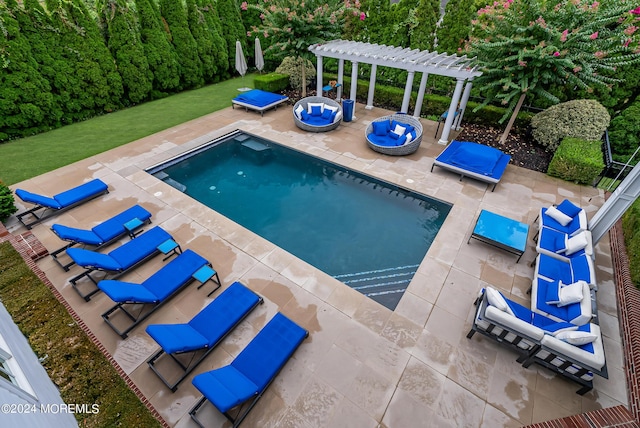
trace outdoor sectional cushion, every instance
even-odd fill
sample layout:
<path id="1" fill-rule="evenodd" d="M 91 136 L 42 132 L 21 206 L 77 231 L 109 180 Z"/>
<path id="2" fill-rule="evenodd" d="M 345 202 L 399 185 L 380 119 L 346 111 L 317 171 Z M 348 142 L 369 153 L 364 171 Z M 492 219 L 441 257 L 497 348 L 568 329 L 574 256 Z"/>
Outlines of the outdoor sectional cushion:
<path id="1" fill-rule="evenodd" d="M 595 276 L 595 271 L 591 257 L 582 252 L 562 260 L 543 254 L 538 254 L 534 274 L 535 277 L 540 276 L 550 281 L 555 280 L 559 280 L 566 284 L 570 284 L 577 281 L 582 280 L 586 282 L 593 289 L 597 288 Z"/>
<path id="2" fill-rule="evenodd" d="M 580 327 L 577 331 L 585 332 L 589 332 L 595 335 L 596 339 L 592 343 L 588 343 L 583 345 L 573 345 L 555 337 L 550 335 L 545 335 L 541 342 L 544 347 L 557 352 L 562 355 L 566 356 L 586 366 L 600 371 L 605 366 L 605 357 L 602 338 L 600 329 L 598 325 L 591 323 Z M 584 375 L 589 378 L 593 377 L 592 372 Z M 544 358 L 544 355 L 537 355 L 538 358 Z"/>
<path id="3" fill-rule="evenodd" d="M 466 142 L 462 142 L 452 154 L 449 160 L 451 164 L 479 174 L 491 176 L 494 170 L 503 154 L 500 150 L 490 147 L 475 143 Z"/>
<path id="4" fill-rule="evenodd" d="M 592 317 L 592 307 L 589 286 L 583 282 L 583 287 L 582 292 L 583 296 L 581 301 L 563 306 L 559 306 L 550 302 L 550 296 L 557 292 L 558 286 L 558 281 L 551 281 L 538 277 L 533 280 L 531 295 L 531 310 L 536 313 L 540 314 L 557 321 L 565 321 L 577 325 L 583 325 L 589 322 Z"/>
<path id="5" fill-rule="evenodd" d="M 554 209 L 571 218 L 570 222 L 565 225 L 555 219 L 551 216 L 547 214 L 548 208 L 544 207 L 540 209 L 539 222 L 540 227 L 546 226 L 553 229 L 573 236 L 574 235 L 588 229 L 586 213 L 584 209 L 575 210 L 576 206 L 566 199 Z M 576 214 L 572 216 L 568 214 Z"/>
<path id="6" fill-rule="evenodd" d="M 49 208 L 57 209 L 61 209 L 72 205 L 87 199 L 92 196 L 108 191 L 108 185 L 99 179 L 94 179 L 76 187 L 60 193 L 51 197 L 49 197 L 33 193 L 18 188 L 15 192 L 23 201 Z"/>
<path id="7" fill-rule="evenodd" d="M 275 103 L 281 102 L 287 99 L 287 97 L 282 95 L 264 91 L 257 89 L 253 89 L 237 96 L 233 100 L 251 105 L 257 107 L 266 107 Z"/>

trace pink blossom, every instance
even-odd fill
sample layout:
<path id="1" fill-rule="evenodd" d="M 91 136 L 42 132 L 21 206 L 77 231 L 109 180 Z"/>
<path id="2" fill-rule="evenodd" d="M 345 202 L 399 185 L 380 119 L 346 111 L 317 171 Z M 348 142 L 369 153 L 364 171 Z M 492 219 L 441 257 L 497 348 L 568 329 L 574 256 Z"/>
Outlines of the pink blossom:
<path id="1" fill-rule="evenodd" d="M 265 31 L 264 30 L 263 35 L 266 39 L 268 37 L 268 33 L 269 32 Z"/>
<path id="2" fill-rule="evenodd" d="M 365 20 L 366 16 L 364 12 L 363 11 L 360 15 L 360 20 L 363 21 Z"/>
<path id="3" fill-rule="evenodd" d="M 599 6 L 599 2 L 595 1 L 591 4 L 590 8 L 591 7 L 593 9 L 597 9 Z"/>
<path id="4" fill-rule="evenodd" d="M 250 37 L 251 36 L 251 32 L 249 30 L 247 33 L 247 37 Z"/>
<path id="5" fill-rule="evenodd" d="M 623 45 L 625 48 L 628 47 L 632 40 L 631 39 L 627 39 L 623 44 Z"/>
<path id="6" fill-rule="evenodd" d="M 260 15 L 260 19 L 263 20 L 265 19 L 265 16 L 262 12 Z"/>
<path id="7" fill-rule="evenodd" d="M 580 72 L 582 69 L 583 68 L 579 66 L 574 68 L 573 67 L 573 72 L 576 73 Z"/>
<path id="8" fill-rule="evenodd" d="M 561 39 L 560 37 L 561 42 L 565 42 L 567 38 L 568 33 L 568 29 L 566 29 L 562 32 Z"/>
<path id="9" fill-rule="evenodd" d="M 245 1 L 241 3 L 241 10 L 246 11 L 248 7 L 248 5 L 246 1 Z"/>
<path id="10" fill-rule="evenodd" d="M 597 31 L 595 32 L 588 37 L 592 40 L 595 40 L 598 36 L 598 32 Z"/>
<path id="11" fill-rule="evenodd" d="M 527 62 L 525 61 L 519 60 L 518 63 L 518 65 L 522 67 L 526 67 L 527 66 Z"/>
<path id="12" fill-rule="evenodd" d="M 638 27 L 632 25 L 632 26 L 626 28 L 624 31 L 625 34 L 630 36 L 631 35 L 635 33 L 638 28 Z"/>
<path id="13" fill-rule="evenodd" d="M 634 15 L 640 15 L 640 6 L 639 6 L 634 9 L 630 10 L 629 12 Z"/>
<path id="14" fill-rule="evenodd" d="M 606 55 L 605 52 L 601 51 L 598 51 L 594 53 L 594 56 L 599 59 L 603 58 Z"/>
<path id="15" fill-rule="evenodd" d="M 270 6 L 269 10 L 272 12 L 274 12 L 278 9 L 277 8 L 275 5 L 271 5 L 273 6 Z"/>
<path id="16" fill-rule="evenodd" d="M 358 12 L 354 10 L 352 13 L 353 13 L 353 16 L 358 16 Z"/>
<path id="17" fill-rule="evenodd" d="M 556 57 L 558 57 L 560 54 L 560 52 L 558 51 L 556 51 L 552 54 Z"/>

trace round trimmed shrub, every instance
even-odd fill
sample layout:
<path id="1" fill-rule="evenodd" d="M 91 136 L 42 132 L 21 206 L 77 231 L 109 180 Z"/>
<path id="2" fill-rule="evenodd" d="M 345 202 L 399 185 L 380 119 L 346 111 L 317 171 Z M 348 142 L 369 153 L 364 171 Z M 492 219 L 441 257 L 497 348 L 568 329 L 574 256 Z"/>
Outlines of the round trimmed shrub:
<path id="1" fill-rule="evenodd" d="M 581 100 L 573 100 L 550 107 L 532 118 L 531 123 L 533 138 L 545 147 L 547 151 L 554 152 L 562 140 L 567 137 L 579 138 L 585 140 L 600 140 L 610 121 L 610 116 L 605 107 L 595 100 L 585 99 Z"/>
<path id="2" fill-rule="evenodd" d="M 302 87 L 302 64 L 305 63 L 305 85 L 308 86 L 316 74 L 316 70 L 313 64 L 308 60 L 303 58 L 285 57 L 279 67 L 275 71 L 276 73 L 289 75 L 290 84 L 292 88 L 301 89 Z"/>

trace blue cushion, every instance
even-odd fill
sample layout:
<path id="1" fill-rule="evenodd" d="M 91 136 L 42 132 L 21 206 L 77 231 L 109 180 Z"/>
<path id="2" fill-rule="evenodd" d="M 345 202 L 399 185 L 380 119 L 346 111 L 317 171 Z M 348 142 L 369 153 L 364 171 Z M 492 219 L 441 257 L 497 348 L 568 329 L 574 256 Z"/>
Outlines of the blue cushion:
<path id="1" fill-rule="evenodd" d="M 533 313 L 530 309 L 523 306 L 511 300 L 504 298 L 507 304 L 516 317 L 526 322 L 532 322 Z"/>
<path id="2" fill-rule="evenodd" d="M 590 284 L 594 283 L 593 278 L 591 278 L 591 265 L 589 257 L 586 253 L 582 252 L 576 255 L 572 255 L 570 259 L 570 263 L 573 275 L 573 282 L 580 280 L 583 280 Z M 567 282 L 568 284 L 572 282 Z"/>
<path id="3" fill-rule="evenodd" d="M 326 119 L 327 121 L 331 121 L 332 116 L 334 113 L 334 111 L 327 109 L 325 109 L 322 114 L 321 113 L 322 118 Z"/>
<path id="4" fill-rule="evenodd" d="M 191 351 L 206 348 L 209 342 L 200 332 L 192 327 L 188 324 L 157 324 L 146 327 L 146 332 L 158 343 L 167 354 Z"/>
<path id="5" fill-rule="evenodd" d="M 406 134 L 408 134 L 412 132 L 415 132 L 415 128 L 412 126 L 408 124 L 404 124 L 400 126 L 404 126 L 406 128 L 405 133 Z"/>
<path id="6" fill-rule="evenodd" d="M 94 233 L 102 238 L 103 242 L 107 242 L 127 232 L 124 226 L 126 223 L 136 218 L 144 222 L 148 221 L 151 217 L 151 213 L 139 205 L 135 205 L 92 228 Z"/>
<path id="7" fill-rule="evenodd" d="M 140 235 L 136 238 L 127 242 L 109 253 L 109 255 L 121 265 L 123 269 L 127 269 L 132 266 L 158 251 L 157 247 L 164 242 L 172 238 L 170 235 L 160 227 L 157 226 Z"/>
<path id="8" fill-rule="evenodd" d="M 569 200 L 565 199 L 557 206 L 557 209 L 565 214 L 570 217 L 576 217 L 578 214 L 582 209 L 579 207 L 570 202 Z"/>
<path id="9" fill-rule="evenodd" d="M 373 143 L 373 144 L 384 147 L 392 147 L 397 146 L 397 140 L 393 140 L 387 133 L 383 136 L 378 136 L 373 133 L 372 133 L 367 136 L 367 139 Z"/>
<path id="10" fill-rule="evenodd" d="M 390 125 L 388 120 L 384 120 L 386 121 L 376 121 L 372 122 L 373 132 L 375 135 L 380 136 L 384 136 L 389 133 L 390 129 Z"/>
<path id="11" fill-rule="evenodd" d="M 64 240 L 82 243 L 83 244 L 93 245 L 95 246 L 100 245 L 106 241 L 91 230 L 86 230 L 73 228 L 58 224 L 54 224 L 51 228 L 58 237 Z"/>
<path id="12" fill-rule="evenodd" d="M 393 132 L 390 132 L 389 135 L 390 138 L 394 140 L 398 140 L 400 137 L 401 136 Z"/>
<path id="13" fill-rule="evenodd" d="M 187 249 L 158 271 L 141 284 L 156 297 L 155 301 L 163 301 L 179 288 L 190 281 L 193 274 L 203 266 L 208 264 L 207 260 L 192 250 Z"/>
<path id="14" fill-rule="evenodd" d="M 69 206 L 99 194 L 106 192 L 108 188 L 107 184 L 98 179 L 94 179 L 75 188 L 66 191 L 54 196 L 54 199 L 63 207 Z"/>
<path id="15" fill-rule="evenodd" d="M 17 189 L 15 192 L 17 196 L 25 202 L 31 203 L 37 205 L 54 209 L 59 209 L 63 206 L 56 200 L 52 198 L 32 193 L 22 189 Z"/>
<path id="16" fill-rule="evenodd" d="M 463 142 L 452 155 L 450 159 L 451 164 L 480 174 L 491 175 L 498 161 L 504 153 L 494 148 L 475 143 Z"/>
<path id="17" fill-rule="evenodd" d="M 140 284 L 126 282 L 115 280 L 103 280 L 98 283 L 98 287 L 112 300 L 115 302 L 132 302 L 151 303 L 157 301 L 157 297 L 149 290 Z"/>
<path id="18" fill-rule="evenodd" d="M 82 248 L 69 248 L 67 251 L 67 255 L 79 266 L 87 268 L 96 268 L 111 271 L 119 271 L 124 268 L 115 260 L 111 256 L 94 251 L 87 250 Z"/>
<path id="19" fill-rule="evenodd" d="M 224 413 L 249 399 L 256 394 L 260 392 L 260 389 L 238 370 L 232 366 L 224 366 L 224 367 L 200 374 L 194 377 L 192 383 L 220 412 Z"/>
<path id="20" fill-rule="evenodd" d="M 257 89 L 253 89 L 235 97 L 234 100 L 242 102 L 253 105 L 257 107 L 265 107 L 269 105 L 283 100 L 287 98 L 286 96 L 280 94 L 276 94 L 261 90 Z"/>
<path id="21" fill-rule="evenodd" d="M 310 115 L 316 117 L 321 116 L 322 114 L 322 107 L 320 106 L 312 106 Z"/>
<path id="22" fill-rule="evenodd" d="M 539 292 L 544 291 L 545 302 L 548 304 L 553 304 L 557 305 L 560 301 L 559 294 L 559 289 L 560 289 L 558 281 L 547 282 L 540 279 L 538 281 Z"/>
<path id="23" fill-rule="evenodd" d="M 307 335 L 306 331 L 281 313 L 277 313 L 234 360 L 231 365 L 249 379 L 262 391 L 281 368 L 288 360 Z"/>
<path id="24" fill-rule="evenodd" d="M 572 266 L 568 263 L 543 254 L 539 254 L 539 260 L 538 274 L 547 278 L 555 280 L 561 280 L 564 284 L 569 284 L 573 282 Z"/>
<path id="25" fill-rule="evenodd" d="M 310 114 L 305 110 L 304 109 L 301 113 L 301 119 L 304 123 L 305 122 L 310 118 Z"/>

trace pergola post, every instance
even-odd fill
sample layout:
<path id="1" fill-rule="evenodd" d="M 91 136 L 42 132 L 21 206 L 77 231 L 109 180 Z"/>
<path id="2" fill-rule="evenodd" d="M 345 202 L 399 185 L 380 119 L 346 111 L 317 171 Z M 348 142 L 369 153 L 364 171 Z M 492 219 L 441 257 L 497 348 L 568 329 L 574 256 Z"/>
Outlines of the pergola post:
<path id="1" fill-rule="evenodd" d="M 413 85 L 413 80 L 415 73 L 414 71 L 409 71 L 408 73 L 403 99 L 401 110 L 402 113 L 407 113 L 408 111 L 410 99 L 411 94 Z"/>
<path id="2" fill-rule="evenodd" d="M 427 80 L 429 75 L 428 73 L 423 73 L 422 76 L 418 93 L 415 107 L 413 117 L 419 118 L 420 116 L 422 104 L 423 103 Z"/>
<path id="3" fill-rule="evenodd" d="M 471 91 L 473 79 L 469 79 L 466 84 L 464 90 L 460 103 L 459 108 L 460 112 L 458 116 L 455 121 L 455 125 L 454 127 L 457 132 L 461 129 L 460 125 L 464 114 Z"/>
<path id="4" fill-rule="evenodd" d="M 338 64 L 338 71 L 337 82 L 339 85 L 336 91 L 336 100 L 341 100 L 342 96 L 343 87 L 343 83 L 344 77 L 343 79 L 344 69 L 344 59 L 339 59 Z"/>
<path id="5" fill-rule="evenodd" d="M 349 99 L 353 100 L 354 102 L 356 99 L 357 84 L 358 68 L 358 62 L 352 62 L 351 80 L 350 93 Z"/>
<path id="6" fill-rule="evenodd" d="M 316 75 L 317 79 L 317 83 L 316 86 L 317 96 L 322 96 L 323 94 L 322 87 L 323 89 L 323 56 L 321 55 L 317 55 L 317 71 Z M 304 86 L 305 82 L 303 82 Z M 305 61 L 304 60 L 303 65 Z"/>
<path id="7" fill-rule="evenodd" d="M 376 64 L 372 64 L 368 91 L 367 104 L 364 109 L 370 110 L 374 108 L 373 103 L 375 88 L 377 70 L 377 66 Z"/>
<path id="8" fill-rule="evenodd" d="M 446 145 L 449 141 L 448 140 L 451 129 L 455 116 L 455 112 L 459 103 L 462 92 L 464 82 L 464 78 L 458 78 L 447 116 L 441 136 L 440 141 L 439 139 L 438 144 Z"/>

